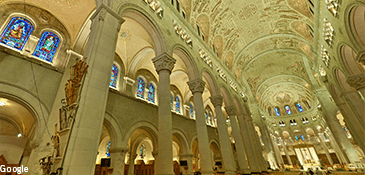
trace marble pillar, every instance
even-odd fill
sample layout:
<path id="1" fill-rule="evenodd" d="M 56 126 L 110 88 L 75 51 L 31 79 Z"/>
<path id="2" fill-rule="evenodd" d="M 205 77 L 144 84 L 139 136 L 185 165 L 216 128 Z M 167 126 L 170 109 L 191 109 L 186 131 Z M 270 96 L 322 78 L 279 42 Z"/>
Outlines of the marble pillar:
<path id="1" fill-rule="evenodd" d="M 218 95 L 210 97 L 211 101 L 215 108 L 217 123 L 218 132 L 220 145 L 223 161 L 223 167 L 226 175 L 231 175 L 235 174 L 236 169 L 235 166 L 232 147 L 231 144 L 231 139 L 230 141 L 228 132 L 225 118 L 224 118 L 222 110 L 223 98 L 221 95 Z"/>
<path id="2" fill-rule="evenodd" d="M 244 146 L 241 133 L 240 127 L 237 120 L 236 113 L 236 107 L 234 106 L 228 106 L 230 107 L 225 107 L 227 113 L 230 119 L 231 123 L 232 130 L 236 148 L 238 163 L 240 170 L 241 174 L 251 174 L 246 161 L 246 155 Z"/>
<path id="3" fill-rule="evenodd" d="M 261 124 L 260 122 L 261 129 L 262 139 L 263 140 L 265 149 L 269 160 L 270 166 L 272 169 L 276 169 L 278 166 L 276 160 L 275 153 L 274 153 L 272 140 L 270 139 L 270 135 L 268 129 L 267 130 L 267 125 L 261 116 L 260 120 Z"/>
<path id="4" fill-rule="evenodd" d="M 124 21 L 121 17 L 108 7 L 103 4 L 98 7 L 91 18 L 92 22 L 91 27 L 90 37 L 87 43 L 84 57 L 87 57 L 87 63 L 89 67 L 85 77 L 78 106 L 78 110 L 75 118 L 75 122 L 73 126 L 64 159 L 63 168 L 63 173 L 70 175 L 78 175 L 82 174 L 87 175 L 93 175 L 95 170 L 95 162 L 99 145 L 100 137 L 105 113 L 106 105 L 109 89 L 109 84 L 112 66 L 114 59 L 117 39 L 119 30 L 123 21 Z"/>
<path id="5" fill-rule="evenodd" d="M 325 143 L 325 139 L 323 133 L 316 133 L 318 138 L 319 138 L 320 142 L 321 145 L 323 149 L 330 164 L 331 165 L 333 165 L 333 161 L 328 150 L 328 148 L 326 144 Z"/>
<path id="6" fill-rule="evenodd" d="M 130 151 L 129 161 L 128 174 L 130 175 L 134 175 L 134 170 L 135 172 L 134 168 L 134 164 L 135 160 L 134 162 L 135 158 L 139 155 L 135 153 L 131 153 Z"/>
<path id="7" fill-rule="evenodd" d="M 172 136 L 172 117 L 170 103 L 170 75 L 176 61 L 173 57 L 168 54 L 163 53 L 152 60 L 157 71 L 159 75 L 158 96 L 158 151 L 159 155 L 156 159 L 155 172 L 156 175 L 170 175 L 174 174 L 173 169 L 173 159 Z"/>
<path id="8" fill-rule="evenodd" d="M 192 91 L 194 100 L 194 104 L 196 119 L 197 137 L 198 141 L 198 145 L 200 156 L 201 171 L 202 175 L 211 175 L 213 174 L 212 159 L 209 141 L 207 128 L 204 113 L 204 106 L 202 96 L 203 91 L 204 93 L 205 83 L 205 82 L 199 78 L 197 78 L 197 79 L 189 81 L 188 84 L 190 90 Z"/>
<path id="9" fill-rule="evenodd" d="M 129 149 L 127 148 L 110 148 L 109 150 L 111 157 L 111 168 L 113 168 L 113 172 L 112 175 L 124 175 L 125 167 L 125 156 Z"/>

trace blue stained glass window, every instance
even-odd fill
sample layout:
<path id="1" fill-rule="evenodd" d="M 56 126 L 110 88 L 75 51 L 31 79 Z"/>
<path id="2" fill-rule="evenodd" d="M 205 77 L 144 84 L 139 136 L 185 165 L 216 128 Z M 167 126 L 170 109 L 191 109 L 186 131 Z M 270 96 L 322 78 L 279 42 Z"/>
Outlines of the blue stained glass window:
<path id="1" fill-rule="evenodd" d="M 180 100 L 178 96 L 174 97 L 176 98 L 176 112 L 180 113 Z"/>
<path id="2" fill-rule="evenodd" d="M 299 140 L 299 138 L 296 134 L 295 136 L 295 140 Z"/>
<path id="3" fill-rule="evenodd" d="M 170 103 L 171 109 L 172 111 L 174 106 L 173 103 L 173 96 L 174 95 L 170 94 L 170 100 L 171 98 Z"/>
<path id="4" fill-rule="evenodd" d="M 155 101 L 155 88 L 152 83 L 149 83 L 149 88 L 148 97 L 148 101 L 154 103 Z"/>
<path id="5" fill-rule="evenodd" d="M 292 113 L 289 106 L 285 106 L 286 113 L 289 115 L 292 114 Z"/>
<path id="6" fill-rule="evenodd" d="M 116 88 L 117 81 L 118 75 L 118 71 L 119 73 L 118 67 L 114 64 L 113 63 L 111 74 L 109 86 L 115 88 Z"/>
<path id="7" fill-rule="evenodd" d="M 303 109 L 301 105 L 299 104 L 301 103 L 296 103 L 296 105 L 298 109 L 299 112 L 303 112 Z"/>
<path id="8" fill-rule="evenodd" d="M 145 84 L 144 80 L 140 77 L 138 77 L 137 80 L 138 83 L 137 88 L 138 86 L 137 91 L 137 96 L 138 98 L 142 98 L 143 100 L 144 96 Z"/>
<path id="9" fill-rule="evenodd" d="M 329 139 L 329 137 L 325 134 L 327 133 L 323 133 L 323 135 L 325 139 Z"/>
<path id="10" fill-rule="evenodd" d="M 190 103 L 190 117 L 193 118 L 194 118 L 194 109 L 192 103 Z"/>
<path id="11" fill-rule="evenodd" d="M 348 131 L 346 127 L 343 127 L 344 130 L 348 138 L 349 137 L 350 137 L 349 131 Z"/>
<path id="12" fill-rule="evenodd" d="M 311 107 L 308 102 L 309 101 L 305 101 L 309 109 L 311 109 Z"/>
<path id="13" fill-rule="evenodd" d="M 206 111 L 204 114 L 206 119 L 206 123 L 209 124 L 208 115 Z"/>
<path id="14" fill-rule="evenodd" d="M 0 39 L 0 43 L 2 43 L 9 46 L 19 50 L 22 50 L 32 31 L 33 31 L 33 27 L 29 20 L 26 19 L 21 17 L 13 17 L 1 35 Z"/>
<path id="15" fill-rule="evenodd" d="M 280 112 L 278 108 L 276 107 L 274 108 L 276 116 L 280 116 Z"/>
<path id="16" fill-rule="evenodd" d="M 300 138 L 304 141 L 305 140 L 303 135 L 300 135 Z"/>
<path id="17" fill-rule="evenodd" d="M 60 40 L 58 36 L 52 32 L 47 31 L 42 34 L 41 38 L 38 43 L 34 52 L 33 55 L 47 61 L 52 62 L 52 60 L 55 54 L 60 42 Z"/>
<path id="18" fill-rule="evenodd" d="M 107 152 L 106 153 L 107 157 L 110 157 L 110 153 L 109 148 L 110 150 L 111 141 L 109 141 L 107 148 Z"/>
<path id="19" fill-rule="evenodd" d="M 143 158 L 144 158 L 144 148 L 145 150 L 144 146 L 145 147 L 143 143 L 140 148 L 140 157 Z"/>

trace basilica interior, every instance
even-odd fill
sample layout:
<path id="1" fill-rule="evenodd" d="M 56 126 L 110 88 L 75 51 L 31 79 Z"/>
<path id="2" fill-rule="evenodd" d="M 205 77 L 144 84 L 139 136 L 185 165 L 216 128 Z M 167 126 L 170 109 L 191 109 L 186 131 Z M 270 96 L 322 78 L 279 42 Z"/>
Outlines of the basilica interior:
<path id="1" fill-rule="evenodd" d="M 311 170 L 339 175 L 362 174 L 365 168 L 365 3 L 361 0 L 0 0 L 0 164 L 6 167 L 28 167 L 28 175 L 186 175 L 201 174 L 205 175 L 222 174 L 288 174 L 292 175 Z M 17 173 L 0 171 L 0 175 L 12 175 Z"/>

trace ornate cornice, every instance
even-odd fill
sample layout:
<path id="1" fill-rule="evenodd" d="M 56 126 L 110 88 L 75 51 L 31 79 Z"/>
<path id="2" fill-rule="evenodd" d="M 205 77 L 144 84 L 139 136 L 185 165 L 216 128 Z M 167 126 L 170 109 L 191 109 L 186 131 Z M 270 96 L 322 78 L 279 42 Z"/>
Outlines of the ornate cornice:
<path id="1" fill-rule="evenodd" d="M 215 95 L 217 96 L 211 96 L 210 99 L 212 103 L 214 106 L 215 107 L 217 107 L 222 106 L 223 100 L 223 96 L 219 95 Z"/>
<path id="2" fill-rule="evenodd" d="M 203 92 L 205 88 L 205 84 L 206 84 L 202 79 L 198 78 L 194 80 L 192 80 L 188 82 L 187 83 L 189 87 L 190 91 L 192 91 L 192 93 L 199 92 L 203 93 Z"/>
<path id="3" fill-rule="evenodd" d="M 232 106 L 225 107 L 226 113 L 227 111 L 228 116 L 232 116 L 236 115 L 236 107 L 232 105 Z"/>
<path id="4" fill-rule="evenodd" d="M 152 59 L 153 62 L 156 70 L 158 73 L 162 70 L 168 70 L 171 74 L 171 72 L 174 67 L 174 63 L 175 65 L 176 61 L 173 57 L 166 53 L 162 53 L 162 54 Z"/>
<path id="5" fill-rule="evenodd" d="M 353 87 L 357 90 L 364 88 L 365 88 L 365 75 L 364 73 L 362 74 L 356 75 L 348 77 L 347 82 L 349 85 Z"/>

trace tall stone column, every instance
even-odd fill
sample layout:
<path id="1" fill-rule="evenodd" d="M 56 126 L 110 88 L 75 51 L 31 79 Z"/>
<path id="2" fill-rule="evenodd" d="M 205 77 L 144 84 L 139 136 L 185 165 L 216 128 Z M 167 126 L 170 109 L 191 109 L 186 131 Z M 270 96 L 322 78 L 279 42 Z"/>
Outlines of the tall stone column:
<path id="1" fill-rule="evenodd" d="M 256 153 L 253 142 L 252 140 L 250 131 L 248 126 L 246 116 L 245 118 L 244 114 L 238 114 L 237 117 L 241 127 L 241 132 L 244 144 L 244 146 L 246 150 L 248 163 L 250 167 L 250 171 L 254 174 L 257 174 L 261 172 L 258 161 Z"/>
<path id="2" fill-rule="evenodd" d="M 187 162 L 187 168 L 185 171 L 185 166 L 182 171 L 183 171 L 182 174 L 185 175 L 192 175 L 194 174 L 193 170 L 193 166 L 192 159 L 194 155 L 192 154 L 181 154 L 180 156 L 180 160 L 186 160 Z"/>
<path id="3" fill-rule="evenodd" d="M 119 29 L 124 20 L 117 14 L 108 7 L 102 4 L 97 9 L 91 18 L 92 21 L 90 37 L 87 43 L 84 56 L 88 58 L 87 61 L 89 67 L 85 77 L 81 93 L 74 125 L 71 132 L 63 164 L 63 173 L 70 175 L 78 175 L 82 174 L 87 175 L 93 175 L 95 170 L 95 162 L 99 145 L 100 138 L 97 136 L 100 136 L 104 119 L 106 105 L 109 89 L 109 83 L 115 52 Z"/>
<path id="4" fill-rule="evenodd" d="M 125 156 L 129 149 L 127 148 L 111 148 L 109 151 L 111 155 L 111 167 L 113 168 L 113 172 L 112 175 L 124 175 L 125 167 Z"/>
<path id="5" fill-rule="evenodd" d="M 270 135 L 265 122 L 261 116 L 260 118 L 261 132 L 265 148 L 267 155 L 269 160 L 270 166 L 272 169 L 276 169 L 278 166 L 276 160 L 275 153 L 274 153 L 272 140 L 270 139 Z"/>
<path id="6" fill-rule="evenodd" d="M 239 168 L 240 168 L 240 172 L 243 174 L 251 174 L 246 161 L 246 157 L 245 150 L 244 146 L 240 129 L 237 119 L 236 114 L 236 107 L 234 106 L 228 106 L 230 107 L 225 107 L 227 113 L 229 117 L 231 122 L 232 130 L 235 142 L 237 155 Z"/>
<path id="7" fill-rule="evenodd" d="M 331 166 L 332 164 L 333 166 L 333 161 L 329 153 L 327 145 L 323 142 L 325 142 L 325 137 L 324 139 L 323 133 L 318 133 L 315 131 L 316 134 L 320 141 L 320 143 L 322 147 L 325 152 L 327 158 Z"/>
<path id="8" fill-rule="evenodd" d="M 226 120 L 224 118 L 222 110 L 223 97 L 221 95 L 211 96 L 210 98 L 215 108 L 216 116 L 217 120 L 217 124 L 220 146 L 221 151 L 223 160 L 223 166 L 225 173 L 226 174 L 231 175 L 235 174 L 235 169 L 236 171 L 234 160 L 232 148 L 230 139 L 229 138 L 228 132 L 226 124 Z"/>
<path id="9" fill-rule="evenodd" d="M 275 151 L 274 150 L 278 163 L 278 165 L 283 165 L 284 163 L 283 158 L 282 160 L 281 152 L 278 146 L 278 144 L 273 144 L 273 147 Z M 278 141 L 276 140 L 278 139 L 280 144 L 281 143 L 283 142 L 281 140 L 283 139 L 280 138 L 277 138 L 273 136 L 272 141 L 274 142 Z"/>
<path id="10" fill-rule="evenodd" d="M 194 105 L 196 117 L 196 122 L 197 134 L 199 153 L 200 153 L 201 173 L 204 175 L 211 175 L 213 174 L 212 159 L 211 155 L 208 135 L 206 123 L 204 113 L 204 106 L 202 96 L 203 90 L 204 92 L 205 82 L 199 78 L 195 79 L 188 82 L 189 88 L 192 91 L 194 100 Z"/>
<path id="11" fill-rule="evenodd" d="M 155 174 L 160 175 L 170 175 L 174 174 L 173 169 L 173 159 L 172 136 L 172 119 L 170 103 L 170 75 L 176 61 L 173 57 L 165 53 L 163 53 L 152 60 L 159 75 L 158 96 L 158 131 L 158 155 L 156 159 Z"/>
<path id="12" fill-rule="evenodd" d="M 292 162 L 291 159 L 286 146 L 283 140 L 282 140 L 281 144 L 282 144 L 284 152 L 289 164 L 292 165 L 294 164 Z"/>
<path id="13" fill-rule="evenodd" d="M 339 122 L 336 116 L 338 110 L 337 106 L 335 106 L 334 102 L 330 100 L 328 91 L 325 89 L 318 89 L 314 91 L 317 97 L 321 104 L 321 109 L 323 109 L 324 115 L 323 115 L 327 122 L 336 140 L 339 144 L 338 144 L 343 152 L 344 152 L 351 163 L 355 163 L 360 162 L 360 160 L 352 144 L 348 139 Z"/>
<path id="14" fill-rule="evenodd" d="M 129 161 L 128 174 L 130 175 L 134 175 L 134 171 L 135 171 L 134 169 L 135 165 L 134 167 L 134 162 L 135 158 L 139 155 L 135 153 L 132 153 L 130 152 L 129 156 L 130 154 Z"/>

